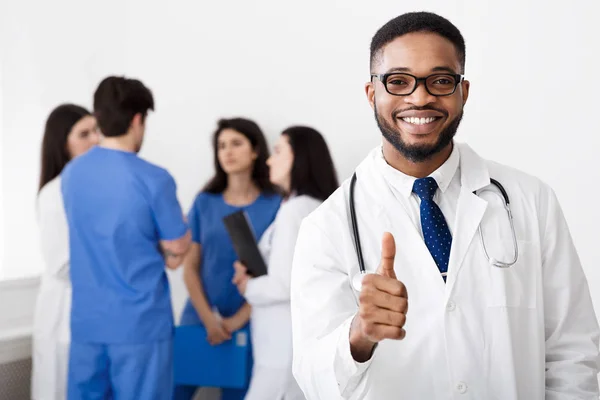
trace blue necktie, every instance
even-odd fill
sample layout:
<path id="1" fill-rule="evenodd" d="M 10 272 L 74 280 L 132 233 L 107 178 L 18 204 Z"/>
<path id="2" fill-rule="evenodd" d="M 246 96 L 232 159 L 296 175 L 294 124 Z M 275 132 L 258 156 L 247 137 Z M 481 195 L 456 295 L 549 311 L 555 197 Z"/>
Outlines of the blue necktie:
<path id="1" fill-rule="evenodd" d="M 431 177 L 418 179 L 414 182 L 413 191 L 421 200 L 420 209 L 421 224 L 425 243 L 437 266 L 445 280 L 447 271 L 452 240 L 451 234 L 448 227 L 442 212 L 439 207 L 433 200 L 434 195 L 438 187 L 437 182 Z"/>

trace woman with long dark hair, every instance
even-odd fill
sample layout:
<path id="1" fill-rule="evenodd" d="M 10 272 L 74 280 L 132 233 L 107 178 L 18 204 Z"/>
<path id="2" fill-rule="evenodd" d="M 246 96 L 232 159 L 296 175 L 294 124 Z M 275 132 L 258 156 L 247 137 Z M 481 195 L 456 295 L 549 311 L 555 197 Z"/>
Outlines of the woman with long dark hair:
<path id="1" fill-rule="evenodd" d="M 217 345 L 231 338 L 232 333 L 247 325 L 250 317 L 250 308 L 233 284 L 233 264 L 237 257 L 222 220 L 225 216 L 243 209 L 247 214 L 258 239 L 276 216 L 281 200 L 269 178 L 269 171 L 266 162 L 269 152 L 264 135 L 257 124 L 247 118 L 221 119 L 213 136 L 215 175 L 196 198 L 188 216 L 193 242 L 184 260 L 184 279 L 190 297 L 184 309 L 181 320 L 182 325 L 201 324 L 207 329 L 209 343 Z M 179 386 L 175 391 L 174 400 L 191 399 L 196 387 Z M 243 399 L 247 390 L 222 389 L 222 400 Z M 211 368 L 208 364 L 197 368 Z"/>
<path id="2" fill-rule="evenodd" d="M 268 275 L 252 278 L 247 274 L 245 266 L 236 261 L 234 282 L 252 308 L 252 341 L 254 348 L 254 365 L 250 387 L 245 400 L 301 400 L 305 398 L 292 375 L 292 335 L 290 305 L 290 286 L 292 263 L 297 235 L 302 221 L 338 188 L 338 182 L 332 158 L 322 135 L 313 128 L 298 126 L 284 130 L 275 147 L 275 152 L 268 161 L 271 182 L 279 187 L 284 194 L 285 198 L 273 223 L 264 234 L 259 245 L 268 267 Z"/>
<path id="3" fill-rule="evenodd" d="M 32 396 L 33 400 L 62 400 L 66 398 L 66 392 L 70 334 L 70 316 L 71 290 L 69 275 L 69 240 L 67 223 L 62 199 L 60 174 L 67 163 L 72 159 L 86 152 L 99 141 L 95 118 L 85 108 L 71 104 L 63 104 L 54 109 L 47 119 L 42 143 L 41 160 L 41 169 L 37 202 L 37 212 L 40 231 L 42 253 L 45 265 L 45 269 L 41 276 L 41 280 L 34 319 L 33 344 Z"/>

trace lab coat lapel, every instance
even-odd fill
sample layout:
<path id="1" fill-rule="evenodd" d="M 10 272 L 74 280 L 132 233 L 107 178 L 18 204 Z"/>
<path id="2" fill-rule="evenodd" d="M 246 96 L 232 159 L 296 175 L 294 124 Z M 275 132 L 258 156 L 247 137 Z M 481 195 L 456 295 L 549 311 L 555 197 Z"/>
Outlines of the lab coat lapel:
<path id="1" fill-rule="evenodd" d="M 472 192 L 491 184 L 488 170 L 484 160 L 477 155 L 470 147 L 465 144 L 457 144 L 460 153 L 461 191 L 459 197 L 457 207 L 454 233 L 449 262 L 449 275 L 447 281 L 448 289 L 451 289 L 463 264 L 465 257 L 478 230 L 478 228 L 487 208 L 487 202 Z"/>
<path id="2" fill-rule="evenodd" d="M 449 265 L 449 276 L 446 283 L 450 286 L 453 282 L 461 268 L 463 261 L 473 239 L 487 207 L 487 202 L 463 187 L 461 190 L 458 201 L 454 235 L 450 254 Z"/>
<path id="3" fill-rule="evenodd" d="M 376 195 L 371 198 L 371 204 L 376 205 L 376 220 L 381 222 L 382 232 L 389 231 L 394 237 L 396 244 L 395 270 L 398 278 L 407 273 L 420 279 L 424 279 L 443 293 L 444 289 L 444 282 L 441 276 L 433 258 L 428 250 L 422 237 L 404 208 L 399 204 L 382 174 L 378 173 L 375 161 L 371 159 L 367 168 L 362 171 L 358 170 L 359 183 L 363 178 L 360 173 L 364 173 L 365 192 Z M 378 243 L 381 244 L 381 238 L 378 238 Z"/>

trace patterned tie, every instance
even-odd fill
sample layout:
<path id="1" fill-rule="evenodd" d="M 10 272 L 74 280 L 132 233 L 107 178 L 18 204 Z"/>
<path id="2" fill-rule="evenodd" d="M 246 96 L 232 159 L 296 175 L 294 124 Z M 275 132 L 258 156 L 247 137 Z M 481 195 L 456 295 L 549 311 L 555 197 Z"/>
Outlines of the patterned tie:
<path id="1" fill-rule="evenodd" d="M 413 191 L 421 200 L 420 207 L 421 224 L 425 243 L 441 273 L 445 281 L 447 272 L 452 239 L 450 232 L 442 212 L 439 207 L 433 200 L 434 195 L 438 187 L 437 182 L 431 177 L 418 179 L 414 182 Z"/>

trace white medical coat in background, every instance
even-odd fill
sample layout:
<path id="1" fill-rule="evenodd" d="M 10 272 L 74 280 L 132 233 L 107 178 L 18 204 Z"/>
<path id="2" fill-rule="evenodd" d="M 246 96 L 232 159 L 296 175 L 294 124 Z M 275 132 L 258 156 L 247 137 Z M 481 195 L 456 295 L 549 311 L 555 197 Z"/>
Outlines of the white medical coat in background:
<path id="1" fill-rule="evenodd" d="M 252 307 L 251 324 L 254 363 L 252 379 L 246 400 L 295 400 L 305 399 L 292 375 L 292 338 L 290 308 L 290 284 L 292 263 L 297 236 L 302 220 L 320 205 L 321 201 L 305 195 L 293 196 L 282 204 L 274 221 L 261 237 L 259 247 L 268 267 L 268 275 L 252 279 L 248 282 L 245 298 Z"/>
<path id="2" fill-rule="evenodd" d="M 386 180 L 381 168 L 383 160 L 381 148 L 374 149 L 356 170 L 355 202 L 360 238 L 367 271 L 375 273 L 380 261 L 381 238 L 385 231 L 392 232 L 396 242 L 395 274 L 407 287 L 409 304 L 404 341 L 386 340 L 380 342 L 369 362 L 356 363 L 351 356 L 349 342 L 350 323 L 358 309 L 358 292 L 352 288 L 351 279 L 359 270 L 351 229 L 348 204 L 349 180 L 303 222 L 298 238 L 292 272 L 291 301 L 294 353 L 293 373 L 309 400 L 359 399 L 378 400 L 462 399 L 535 400 L 598 399 L 599 330 L 586 281 L 566 223 L 554 192 L 537 179 L 515 170 L 481 158 L 465 144 L 456 144 L 460 154 L 460 187 L 454 220 L 450 222 L 453 234 L 447 281 L 443 281 L 415 223 Z M 481 224 L 490 256 L 509 261 L 513 253 L 511 230 L 502 202 L 496 195 L 483 192 L 480 197 L 471 192 L 490 187 L 490 177 L 500 181 L 510 198 L 519 250 L 519 260 L 509 269 L 492 267 L 485 257 L 477 230 Z"/>
<path id="3" fill-rule="evenodd" d="M 38 220 L 40 232 L 41 248 L 45 267 L 41 277 L 34 318 L 33 337 L 32 396 L 33 400 L 66 400 L 66 392 L 70 337 L 70 322 L 71 288 L 69 276 L 69 244 L 68 229 L 61 191 L 61 178 L 57 177 L 45 185 L 38 195 L 37 204 Z"/>

